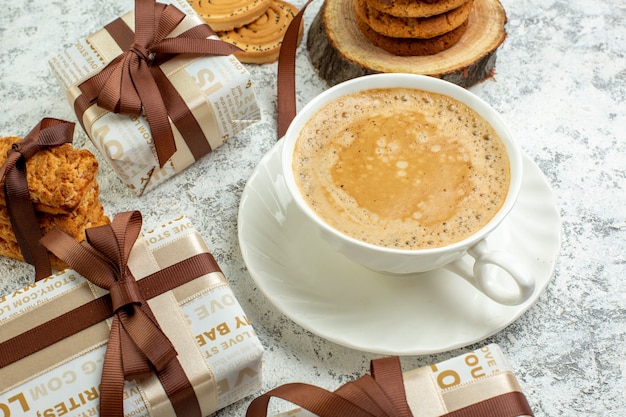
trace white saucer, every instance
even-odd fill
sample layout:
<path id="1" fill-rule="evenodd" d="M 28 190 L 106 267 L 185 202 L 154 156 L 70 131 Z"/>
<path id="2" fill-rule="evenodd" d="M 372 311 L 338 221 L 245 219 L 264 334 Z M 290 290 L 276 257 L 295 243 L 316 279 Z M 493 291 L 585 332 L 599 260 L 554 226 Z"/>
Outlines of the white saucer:
<path id="1" fill-rule="evenodd" d="M 487 239 L 490 246 L 502 248 L 516 254 L 535 277 L 537 285 L 533 296 L 523 305 L 511 307 L 497 304 L 476 290 L 459 277 L 445 270 L 438 270 L 407 278 L 378 274 L 353 263 L 328 247 L 308 224 L 288 194 L 280 171 L 280 140 L 262 159 L 248 181 L 240 201 L 238 224 L 239 241 L 244 260 L 253 279 L 264 294 L 281 312 L 307 330 L 343 346 L 369 352 L 390 355 L 415 355 L 436 353 L 466 346 L 486 338 L 512 323 L 536 302 L 552 277 L 560 248 L 561 222 L 552 191 L 537 165 L 525 155 L 524 160 L 525 175 L 519 200 L 508 218 Z"/>

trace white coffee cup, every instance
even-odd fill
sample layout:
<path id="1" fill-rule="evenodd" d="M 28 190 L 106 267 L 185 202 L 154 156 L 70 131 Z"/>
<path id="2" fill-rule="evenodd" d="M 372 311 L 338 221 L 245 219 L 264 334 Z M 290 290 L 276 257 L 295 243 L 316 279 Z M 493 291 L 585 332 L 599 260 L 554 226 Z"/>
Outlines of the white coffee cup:
<path id="1" fill-rule="evenodd" d="M 515 203 L 521 187 L 523 171 L 522 152 L 502 118 L 490 105 L 469 91 L 454 84 L 432 77 L 413 74 L 392 74 L 388 73 L 359 77 L 331 87 L 310 101 L 298 112 L 283 138 L 282 168 L 287 187 L 292 198 L 323 238 L 336 250 L 351 260 L 372 270 L 388 274 L 406 276 L 415 275 L 415 279 L 419 279 L 419 273 L 445 267 L 459 275 L 493 300 L 506 305 L 518 305 L 528 300 L 533 293 L 535 285 L 534 278 L 525 272 L 513 256 L 502 250 L 490 250 L 485 239 L 508 215 Z M 355 239 L 328 225 L 309 205 L 302 196 L 295 180 L 292 165 L 295 144 L 304 125 L 325 104 L 343 95 L 376 88 L 413 88 L 445 95 L 464 103 L 484 118 L 495 130 L 505 145 L 510 165 L 510 185 L 505 201 L 497 213 L 484 227 L 461 241 L 441 247 L 422 249 L 397 249 L 379 246 Z M 468 254 L 475 259 L 473 267 L 463 259 Z"/>

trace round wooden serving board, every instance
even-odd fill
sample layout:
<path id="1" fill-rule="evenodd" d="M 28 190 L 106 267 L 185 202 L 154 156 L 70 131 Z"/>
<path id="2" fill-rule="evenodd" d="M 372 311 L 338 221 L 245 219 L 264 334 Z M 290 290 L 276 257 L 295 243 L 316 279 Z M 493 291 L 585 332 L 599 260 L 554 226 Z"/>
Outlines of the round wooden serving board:
<path id="1" fill-rule="evenodd" d="M 437 54 L 425 56 L 395 56 L 373 45 L 361 32 L 356 23 L 352 0 L 326 0 L 309 28 L 307 47 L 312 64 L 318 71 L 320 76 L 332 85 L 367 74 L 396 72 L 405 73 L 413 73 L 438 77 L 464 87 L 469 87 L 490 76 L 496 62 L 496 50 L 502 43 L 506 36 L 505 26 L 506 14 L 499 0 L 474 0 L 474 6 L 468 18 L 468 27 L 462 38 L 450 48 Z"/>

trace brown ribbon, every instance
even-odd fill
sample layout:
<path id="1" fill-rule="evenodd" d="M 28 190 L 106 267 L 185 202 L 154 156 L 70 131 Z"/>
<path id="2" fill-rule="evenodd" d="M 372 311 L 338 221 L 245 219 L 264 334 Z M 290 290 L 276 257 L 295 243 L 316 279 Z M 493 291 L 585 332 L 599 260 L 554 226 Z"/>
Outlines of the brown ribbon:
<path id="1" fill-rule="evenodd" d="M 412 417 L 413 415 L 407 403 L 399 358 L 395 356 L 371 361 L 371 375 L 365 375 L 354 381 L 348 383 L 333 392 L 309 384 L 293 383 L 280 386 L 254 399 L 248 407 L 246 417 L 266 417 L 269 403 L 271 397 L 281 398 L 305 409 L 321 417 Z M 505 417 L 534 416 L 525 396 L 521 393 L 514 391 L 488 399 L 448 413 L 439 417 Z"/>
<path id="2" fill-rule="evenodd" d="M 49 232 L 41 241 L 43 245 L 78 272 L 96 285 L 109 291 L 113 320 L 104 360 L 100 398 L 100 414 L 116 417 L 124 416 L 123 403 L 124 381 L 147 377 L 155 371 L 169 398 L 178 416 L 202 417 L 196 395 L 177 358 L 177 354 L 171 342 L 163 332 L 149 307 L 145 297 L 127 264 L 131 250 L 141 230 L 141 214 L 137 211 L 118 214 L 109 225 L 88 229 L 86 241 L 79 243 L 59 229 Z"/>
<path id="3" fill-rule="evenodd" d="M 441 417 L 507 417 L 534 416 L 529 404 L 524 394 L 517 391 L 513 391 L 501 395 L 490 398 L 446 414 Z"/>
<path id="4" fill-rule="evenodd" d="M 169 112 L 163 97 L 162 88 L 153 75 L 158 64 L 178 54 L 229 55 L 241 49 L 220 40 L 207 38 L 215 34 L 208 25 L 199 25 L 176 37 L 166 38 L 183 19 L 185 14 L 172 5 L 166 5 L 149 0 L 135 0 L 135 32 L 133 42 L 126 51 L 111 62 L 100 72 L 84 82 L 79 87 L 84 96 L 79 101 L 82 106 L 95 104 L 104 109 L 119 114 L 138 115 L 144 113 L 151 130 L 160 167 L 163 167 L 175 152 L 176 147 L 172 129 L 168 118 Z"/>
<path id="5" fill-rule="evenodd" d="M 39 151 L 48 147 L 56 146 L 73 142 L 74 123 L 51 118 L 45 118 L 34 127 L 24 139 L 14 144 L 8 153 L 6 161 L 0 169 L 0 180 L 5 179 L 4 187 L 6 204 L 14 233 L 24 259 L 35 267 L 35 279 L 39 280 L 51 275 L 52 271 L 48 252 L 39 242 L 42 236 L 33 204 L 30 198 L 26 174 L 26 162 Z"/>
<path id="6" fill-rule="evenodd" d="M 277 397 L 293 403 L 321 417 L 409 417 L 413 416 L 407 403 L 399 357 L 389 357 L 371 361 L 371 374 L 363 376 L 341 387 L 335 393 L 312 385 L 297 383 L 285 384 L 274 389 L 253 400 L 247 410 L 246 417 L 266 417 L 269 403 L 271 397 Z"/>
<path id="7" fill-rule="evenodd" d="M 43 324 L 30 329 L 12 338 L 0 343 L 0 368 L 4 367 L 23 359 L 66 338 L 76 334 L 113 316 L 112 301 L 109 293 L 80 306 L 50 320 Z M 160 270 L 139 280 L 139 288 L 145 299 L 151 299 L 197 278 L 213 272 L 221 272 L 218 264 L 210 253 L 203 253 L 193 256 L 169 267 Z"/>
<path id="8" fill-rule="evenodd" d="M 277 132 L 278 140 L 283 137 L 296 114 L 295 75 L 295 67 L 296 55 L 298 44 L 299 32 L 305 10 L 312 0 L 308 0 L 296 15 L 288 27 L 286 31 L 281 45 L 278 62 L 277 77 L 277 95 L 278 99 L 277 108 L 277 123 L 278 127 Z"/>

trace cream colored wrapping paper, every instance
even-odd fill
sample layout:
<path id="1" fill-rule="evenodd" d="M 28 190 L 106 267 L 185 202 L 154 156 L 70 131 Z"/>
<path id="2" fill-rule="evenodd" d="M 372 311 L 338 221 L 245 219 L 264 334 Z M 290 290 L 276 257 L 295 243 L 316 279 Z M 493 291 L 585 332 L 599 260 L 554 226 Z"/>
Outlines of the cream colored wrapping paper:
<path id="1" fill-rule="evenodd" d="M 263 349 L 250 323 L 221 272 L 212 272 L 147 301 L 159 323 L 175 346 L 182 366 L 197 394 L 203 415 L 207 416 L 215 411 L 256 392 L 261 388 L 261 372 Z M 98 416 L 99 385 L 110 324 L 108 320 L 83 331 L 0 370 L 0 416 Z M 0 299 L 0 342 L 94 299 L 103 292 L 72 270 L 66 270 Z M 128 264 L 137 279 L 197 254 L 209 251 L 189 220 L 183 216 L 152 231 L 144 233 L 134 246 Z M 153 377 L 145 380 L 126 382 L 124 394 L 125 415 L 135 417 L 164 417 L 173 415 L 171 404 L 157 378 Z"/>
<path id="2" fill-rule="evenodd" d="M 211 149 L 217 148 L 227 140 L 260 119 L 260 113 L 250 73 L 233 55 L 194 57 L 180 55 L 163 64 L 161 68 L 185 102 L 197 121 Z M 178 150 L 161 169 L 154 151 L 151 132 L 145 117 L 114 114 L 93 105 L 82 116 L 81 121 L 88 135 L 102 156 L 112 167 L 124 183 L 137 195 L 141 195 L 195 162 L 194 157 L 179 131 L 171 124 Z M 123 52 L 104 28 L 85 39 L 79 41 L 49 61 L 51 67 L 65 93 L 72 108 L 80 92 L 78 85 L 100 71 L 111 61 Z M 172 3 L 187 15 L 170 37 L 203 22 L 185 0 L 165 0 L 164 3 Z M 121 18 L 134 30 L 134 13 L 130 12 Z"/>
<path id="3" fill-rule="evenodd" d="M 522 392 L 516 379 L 505 359 L 501 349 L 497 344 L 489 344 L 481 348 L 436 364 L 415 369 L 403 373 L 403 377 L 408 404 L 414 417 L 439 417 L 478 402 L 513 391 Z M 283 413 L 277 414 L 273 417 L 315 417 L 313 413 L 300 409 L 296 409 Z"/>

